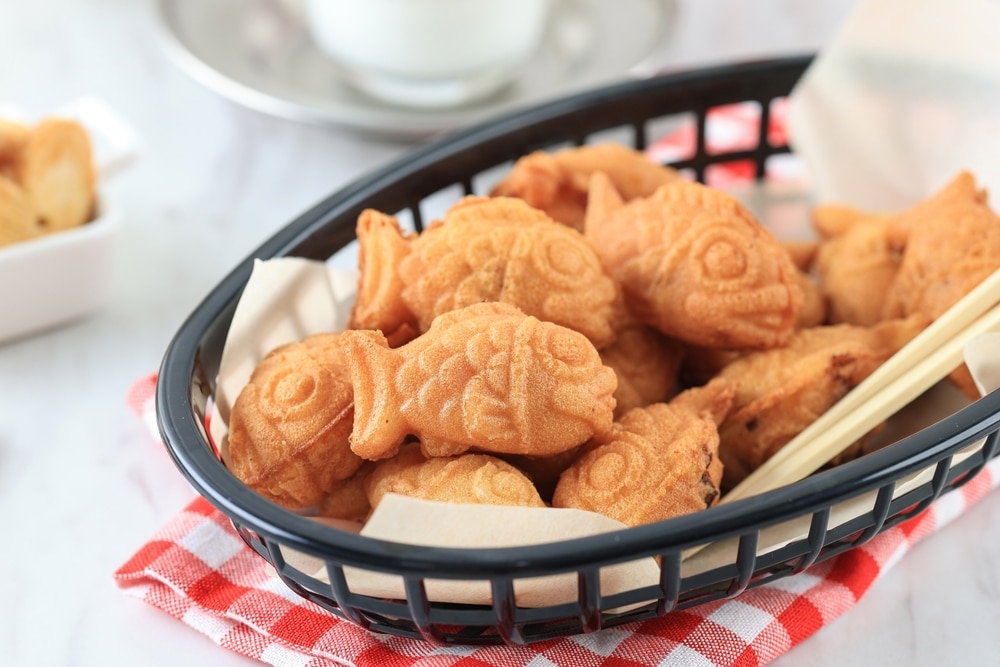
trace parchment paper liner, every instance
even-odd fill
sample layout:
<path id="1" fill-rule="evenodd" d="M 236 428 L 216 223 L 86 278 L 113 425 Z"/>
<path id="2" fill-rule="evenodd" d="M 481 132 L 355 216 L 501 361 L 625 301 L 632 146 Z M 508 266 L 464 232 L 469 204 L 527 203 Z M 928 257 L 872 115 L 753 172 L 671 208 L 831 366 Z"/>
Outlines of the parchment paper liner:
<path id="1" fill-rule="evenodd" d="M 211 422 L 211 437 L 219 446 L 224 461 L 228 459 L 227 428 L 230 407 L 258 361 L 270 350 L 283 343 L 300 340 L 311 333 L 339 330 L 346 325 L 358 274 L 297 257 L 257 261 L 236 311 L 220 364 L 220 373 Z M 390 495 L 361 529 L 360 534 L 403 544 L 484 549 L 539 544 L 623 529 L 624 524 L 590 512 L 576 510 L 443 504 Z M 880 437 L 881 442 L 892 442 L 954 412 L 968 402 L 946 384 L 940 384 L 898 414 Z M 520 607 L 546 606 L 576 601 L 578 593 L 575 572 L 564 575 L 520 579 L 515 582 L 515 596 Z M 651 557 L 602 568 L 601 585 L 603 596 L 659 584 L 659 567 Z M 1000 363 L 994 350 L 1000 349 L 1000 333 L 975 339 L 967 348 L 967 360 L 982 389 L 1000 386 Z M 435 601 L 487 605 L 491 603 L 489 581 L 475 582 L 436 579 L 426 581 L 428 597 Z M 352 592 L 377 597 L 405 599 L 402 577 L 345 567 L 345 576 Z M 682 564 L 682 576 L 689 576 L 734 562 L 738 542 L 734 539 L 715 543 L 687 557 Z M 758 555 L 772 551 L 808 535 L 809 516 L 760 531 Z M 833 506 L 830 529 L 872 511 L 875 492 Z M 320 580 L 328 581 L 324 561 L 284 548 L 281 553 L 290 564 Z M 895 498 L 927 482 L 933 474 L 932 467 L 897 483 Z M 955 465 L 977 449 L 975 444 L 954 458 Z"/>
<path id="2" fill-rule="evenodd" d="M 790 143 L 804 161 L 813 180 L 812 189 L 819 201 L 844 203 L 873 212 L 900 210 L 936 191 L 963 168 L 976 174 L 978 184 L 992 193 L 1000 193 L 1000 161 L 997 157 L 1000 134 L 1000 4 L 992 0 L 862 0 L 819 54 L 790 96 L 788 127 Z"/>

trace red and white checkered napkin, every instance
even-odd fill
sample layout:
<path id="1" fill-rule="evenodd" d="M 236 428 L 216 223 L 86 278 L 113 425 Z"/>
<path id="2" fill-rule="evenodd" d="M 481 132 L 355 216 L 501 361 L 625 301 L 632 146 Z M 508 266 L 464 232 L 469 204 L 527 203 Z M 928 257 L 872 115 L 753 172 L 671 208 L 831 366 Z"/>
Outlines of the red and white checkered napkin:
<path id="1" fill-rule="evenodd" d="M 748 590 L 736 599 L 710 603 L 659 618 L 589 634 L 519 647 L 436 647 L 422 641 L 370 633 L 293 594 L 271 572 L 269 565 L 241 541 L 226 517 L 200 497 L 173 518 L 114 575 L 120 587 L 207 635 L 224 648 L 272 665 L 310 667 L 345 664 L 360 667 L 558 667 L 584 664 L 611 667 L 638 667 L 655 665 L 740 666 L 763 665 L 773 660 L 852 607 L 881 575 L 919 540 L 950 521 L 1000 483 L 1000 462 L 997 458 L 967 485 L 942 497 L 924 513 L 879 535 L 867 544 L 820 563 L 805 572 Z M 155 375 L 135 383 L 127 398 L 130 405 L 144 419 L 151 420 Z"/>

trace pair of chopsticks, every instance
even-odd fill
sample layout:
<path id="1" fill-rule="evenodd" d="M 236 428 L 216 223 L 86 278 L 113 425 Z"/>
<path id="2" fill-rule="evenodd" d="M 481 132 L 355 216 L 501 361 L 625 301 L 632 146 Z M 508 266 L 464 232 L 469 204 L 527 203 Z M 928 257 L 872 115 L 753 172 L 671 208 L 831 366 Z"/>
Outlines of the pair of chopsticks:
<path id="1" fill-rule="evenodd" d="M 1000 270 L 997 270 L 895 354 L 850 392 L 723 497 L 719 503 L 730 502 L 768 491 L 804 478 L 832 459 L 877 425 L 884 421 L 961 365 L 965 344 L 981 334 L 1000 329 Z"/>

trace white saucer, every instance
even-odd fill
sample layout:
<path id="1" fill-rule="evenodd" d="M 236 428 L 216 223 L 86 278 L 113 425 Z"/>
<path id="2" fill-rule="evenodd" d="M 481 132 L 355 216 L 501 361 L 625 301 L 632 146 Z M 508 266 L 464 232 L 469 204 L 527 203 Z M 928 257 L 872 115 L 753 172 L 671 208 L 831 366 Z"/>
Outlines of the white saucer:
<path id="1" fill-rule="evenodd" d="M 657 68 L 650 60 L 663 44 L 673 23 L 672 0 L 556 0 L 544 43 L 518 78 L 493 97 L 476 103 L 443 110 L 422 110 L 395 106 L 366 97 L 344 83 L 336 64 L 318 50 L 303 23 L 299 8 L 295 0 L 159 0 L 159 15 L 169 52 L 183 69 L 204 85 L 245 106 L 288 119 L 350 128 L 384 136 L 413 139 L 435 135 L 521 107 L 631 77 L 647 75 Z"/>

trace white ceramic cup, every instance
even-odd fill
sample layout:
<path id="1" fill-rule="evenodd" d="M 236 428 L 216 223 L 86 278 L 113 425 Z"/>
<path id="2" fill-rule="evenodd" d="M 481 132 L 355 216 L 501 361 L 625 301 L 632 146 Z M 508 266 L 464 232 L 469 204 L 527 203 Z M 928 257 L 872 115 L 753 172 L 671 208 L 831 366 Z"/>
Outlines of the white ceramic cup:
<path id="1" fill-rule="evenodd" d="M 306 19 L 311 33 L 318 46 L 342 66 L 346 79 L 359 89 L 380 100 L 412 107 L 437 108 L 458 105 L 481 99 L 497 91 L 511 80 L 537 49 L 543 37 L 551 0 L 305 0 Z"/>

